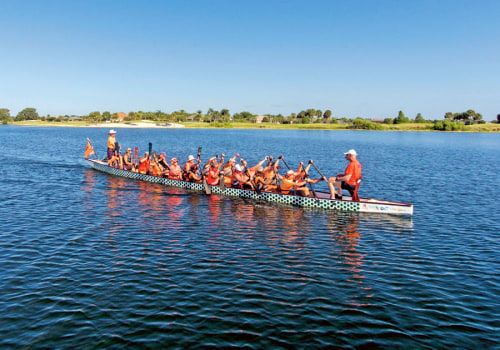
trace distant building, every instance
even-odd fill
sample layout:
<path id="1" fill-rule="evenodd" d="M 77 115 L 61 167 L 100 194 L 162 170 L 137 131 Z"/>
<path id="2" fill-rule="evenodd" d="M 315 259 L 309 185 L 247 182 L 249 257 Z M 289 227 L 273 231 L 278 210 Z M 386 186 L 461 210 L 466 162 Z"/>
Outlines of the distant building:
<path id="1" fill-rule="evenodd" d="M 119 121 L 123 121 L 125 117 L 129 116 L 125 113 L 123 112 L 119 112 L 117 113 L 116 114 L 116 120 Z"/>
<path id="2" fill-rule="evenodd" d="M 268 117 L 269 116 L 261 115 L 257 115 L 255 118 L 255 123 L 262 123 L 264 118 Z"/>

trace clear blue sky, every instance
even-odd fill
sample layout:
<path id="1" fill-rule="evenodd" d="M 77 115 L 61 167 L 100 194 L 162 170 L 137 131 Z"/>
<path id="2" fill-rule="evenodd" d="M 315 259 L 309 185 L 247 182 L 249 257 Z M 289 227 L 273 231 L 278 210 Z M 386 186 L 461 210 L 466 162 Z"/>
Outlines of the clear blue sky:
<path id="1" fill-rule="evenodd" d="M 334 116 L 373 118 L 396 117 L 399 109 L 412 119 L 419 112 L 427 119 L 441 119 L 445 112 L 461 112 L 471 109 L 483 114 L 485 120 L 495 119 L 500 110 L 500 0 L 426 0 L 286 1 L 192 0 L 186 1 L 70 0 L 0 1 L 0 108 L 8 108 L 14 116 L 25 107 L 35 107 L 40 115 L 83 115 L 93 111 L 173 111 L 183 109 L 189 112 L 228 109 L 232 113 L 247 111 L 257 114 L 288 114 L 311 108 L 332 110 Z"/>

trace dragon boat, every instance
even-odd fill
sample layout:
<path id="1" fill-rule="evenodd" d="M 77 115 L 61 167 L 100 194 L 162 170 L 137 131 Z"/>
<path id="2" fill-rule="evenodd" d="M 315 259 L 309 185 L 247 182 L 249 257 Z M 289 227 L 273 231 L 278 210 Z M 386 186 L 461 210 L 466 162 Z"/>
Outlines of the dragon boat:
<path id="1" fill-rule="evenodd" d="M 315 191 L 315 197 L 306 197 L 298 195 L 274 193 L 268 192 L 240 189 L 228 187 L 222 189 L 218 186 L 171 179 L 149 175 L 123 170 L 108 166 L 106 162 L 86 157 L 85 161 L 94 169 L 109 174 L 126 178 L 153 183 L 156 183 L 171 187 L 180 188 L 196 192 L 201 192 L 224 196 L 245 198 L 307 208 L 315 208 L 329 210 L 392 214 L 401 215 L 413 215 L 413 204 L 366 198 L 359 198 L 359 201 L 353 201 L 351 196 L 343 196 L 342 200 L 336 199 L 330 199 L 330 194 L 325 192 Z"/>

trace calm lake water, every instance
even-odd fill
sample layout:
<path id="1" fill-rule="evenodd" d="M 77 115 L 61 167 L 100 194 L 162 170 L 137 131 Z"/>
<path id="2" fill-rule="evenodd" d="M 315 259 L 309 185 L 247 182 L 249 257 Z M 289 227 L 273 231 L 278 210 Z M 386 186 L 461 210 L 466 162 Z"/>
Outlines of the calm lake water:
<path id="1" fill-rule="evenodd" d="M 118 129 L 117 140 L 125 147 L 138 146 L 143 153 L 151 141 L 154 149 L 183 160 L 203 146 L 202 160 L 221 152 L 231 155 L 238 152 L 252 165 L 267 155 L 283 155 L 290 166 L 313 159 L 323 174 L 334 175 L 346 168 L 343 152 L 354 147 L 364 168 L 361 196 L 415 203 L 413 218 L 376 214 L 348 213 L 307 210 L 239 199 L 196 194 L 102 174 L 86 166 L 82 159 L 87 137 L 91 139 L 100 158 L 104 156 L 108 129 L 83 128 L 41 128 L 2 126 L 0 130 L 1 193 L 0 200 L 0 348 L 112 349 L 133 348 L 205 348 L 242 347 L 250 349 L 376 348 L 493 349 L 500 343 L 500 216 L 497 204 L 500 197 L 500 134 L 325 131 Z M 322 182 L 314 188 L 326 190 Z"/>

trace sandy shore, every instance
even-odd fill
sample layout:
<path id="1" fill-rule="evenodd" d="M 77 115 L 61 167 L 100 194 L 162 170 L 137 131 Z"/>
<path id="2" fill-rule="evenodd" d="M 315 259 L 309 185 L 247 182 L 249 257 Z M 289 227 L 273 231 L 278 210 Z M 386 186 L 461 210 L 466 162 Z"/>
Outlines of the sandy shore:
<path id="1" fill-rule="evenodd" d="M 129 123 L 109 123 L 97 124 L 87 125 L 84 127 L 104 128 L 108 128 L 112 129 L 119 128 L 184 128 L 184 125 L 173 123 L 163 123 L 139 122 Z"/>

